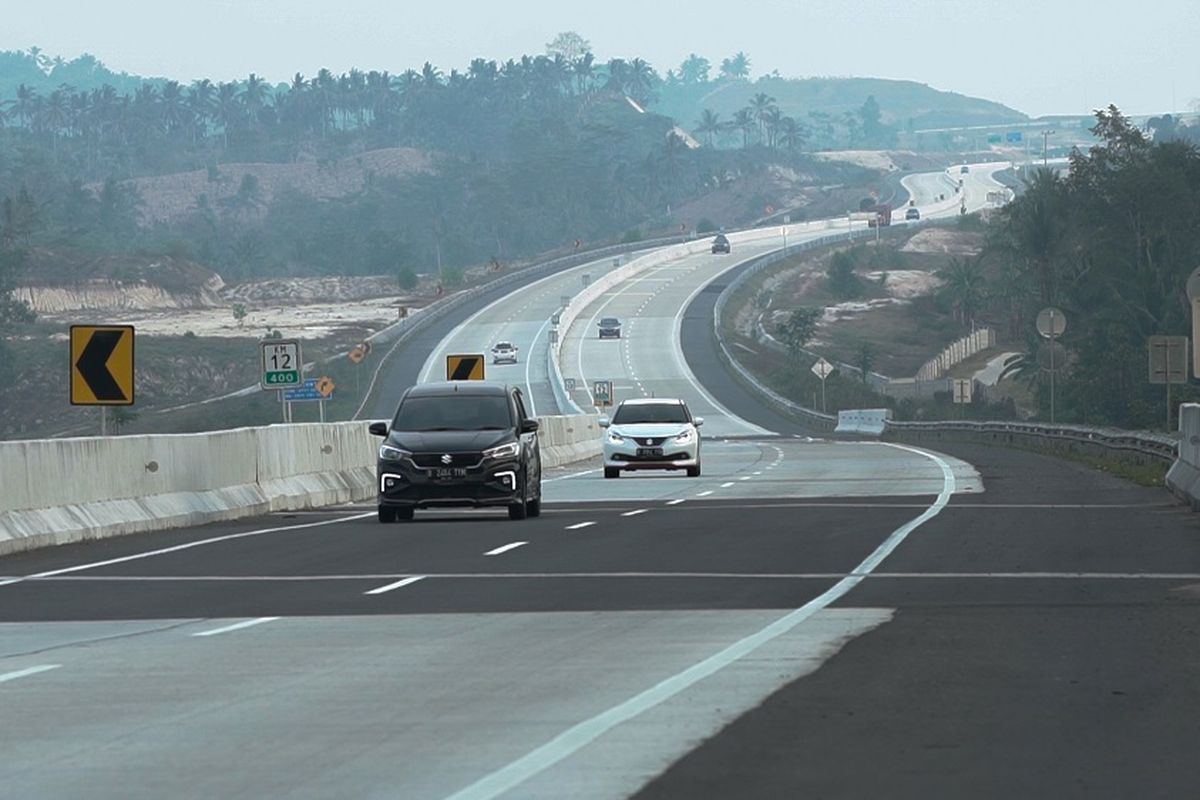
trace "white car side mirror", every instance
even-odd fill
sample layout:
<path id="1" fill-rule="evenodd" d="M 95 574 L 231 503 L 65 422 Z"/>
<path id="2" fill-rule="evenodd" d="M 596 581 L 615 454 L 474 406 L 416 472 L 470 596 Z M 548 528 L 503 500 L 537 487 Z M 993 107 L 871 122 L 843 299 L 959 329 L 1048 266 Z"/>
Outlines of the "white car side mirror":
<path id="1" fill-rule="evenodd" d="M 606 416 L 600 416 L 597 421 L 598 426 L 601 428 L 608 428 L 610 425 L 610 419 Z"/>
<path id="2" fill-rule="evenodd" d="M 698 428 L 704 424 L 704 417 L 693 417 L 693 425 Z"/>

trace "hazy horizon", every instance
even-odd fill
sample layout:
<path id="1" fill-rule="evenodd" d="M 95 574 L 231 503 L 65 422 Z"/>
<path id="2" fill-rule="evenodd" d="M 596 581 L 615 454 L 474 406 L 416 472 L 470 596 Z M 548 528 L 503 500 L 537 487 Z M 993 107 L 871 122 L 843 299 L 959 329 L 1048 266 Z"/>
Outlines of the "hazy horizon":
<path id="1" fill-rule="evenodd" d="M 114 70 L 187 82 L 197 78 L 242 79 L 252 71 L 274 83 L 287 82 L 296 71 L 310 76 L 323 66 L 340 73 L 353 67 L 401 72 L 429 61 L 445 71 L 465 68 L 473 57 L 504 59 L 542 52 L 556 33 L 573 29 L 589 40 L 598 59 L 644 57 L 663 75 L 694 51 L 717 65 L 739 49 L 749 53 L 753 79 L 776 70 L 784 77 L 868 77 L 918 81 L 941 89 L 1001 102 L 1029 115 L 1083 114 L 1113 102 L 1127 114 L 1182 112 L 1200 100 L 1200 54 L 1188 40 L 1200 27 L 1200 4 L 1190 0 L 1154 0 L 1138 5 L 1138 15 L 1079 14 L 1078 3 L 1011 0 L 1000 7 L 985 0 L 882 4 L 865 12 L 840 3 L 745 0 L 734 14 L 724 4 L 692 2 L 687 13 L 620 0 L 590 9 L 542 0 L 525 1 L 520 12 L 472 0 L 455 7 L 452 28 L 444 23 L 447 12 L 438 7 L 401 9 L 368 0 L 346 0 L 337 7 L 276 0 L 213 0 L 204 7 L 146 0 L 111 0 L 103 4 L 50 0 L 8 10 L 0 38 L 0 50 L 28 50 L 32 45 L 69 60 L 88 51 Z M 1091 54 L 1088 46 L 1100 47 L 1104 61 Z"/>

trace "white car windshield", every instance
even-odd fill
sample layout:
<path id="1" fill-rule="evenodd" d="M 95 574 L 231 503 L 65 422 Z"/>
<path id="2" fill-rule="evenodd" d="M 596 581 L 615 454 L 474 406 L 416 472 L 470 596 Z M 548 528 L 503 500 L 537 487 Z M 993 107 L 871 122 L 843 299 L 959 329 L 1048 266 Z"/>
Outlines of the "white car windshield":
<path id="1" fill-rule="evenodd" d="M 639 403 L 622 405 L 618 409 L 613 420 L 613 424 L 676 423 L 684 424 L 690 422 L 689 415 L 685 407 L 678 403 Z"/>

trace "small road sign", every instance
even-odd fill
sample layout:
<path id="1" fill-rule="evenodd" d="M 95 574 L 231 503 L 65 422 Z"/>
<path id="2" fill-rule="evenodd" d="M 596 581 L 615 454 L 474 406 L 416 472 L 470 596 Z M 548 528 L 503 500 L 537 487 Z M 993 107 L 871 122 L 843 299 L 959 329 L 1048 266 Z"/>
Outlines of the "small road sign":
<path id="1" fill-rule="evenodd" d="M 370 345 L 366 343 L 360 343 L 350 350 L 348 354 L 348 357 L 351 362 L 357 364 L 361 363 L 370 352 Z"/>
<path id="2" fill-rule="evenodd" d="M 456 355 L 446 355 L 446 375 L 448 381 L 485 381 L 485 356 L 480 354 Z"/>
<path id="3" fill-rule="evenodd" d="M 552 328 L 549 332 L 549 339 L 550 343 L 557 343 L 559 340 L 559 331 Z"/>
<path id="4" fill-rule="evenodd" d="M 613 394 L 613 382 L 610 380 L 597 380 L 593 382 L 593 391 L 592 391 L 594 403 L 597 407 L 611 407 L 614 401 Z"/>
<path id="5" fill-rule="evenodd" d="M 575 377 L 568 377 L 564 379 L 564 387 L 566 391 L 571 392 L 575 391 L 577 384 Z"/>
<path id="6" fill-rule="evenodd" d="M 328 398 L 321 394 L 318 388 L 318 379 L 314 378 L 310 378 L 304 380 L 300 386 L 284 390 L 283 395 L 284 402 L 303 402 L 322 401 Z"/>
<path id="7" fill-rule="evenodd" d="M 973 381 L 969 379 L 955 379 L 953 382 L 953 404 L 970 404 L 972 401 Z"/>
<path id="8" fill-rule="evenodd" d="M 1149 381 L 1153 384 L 1184 384 L 1188 382 L 1188 336 L 1150 336 L 1149 341 Z"/>
<path id="9" fill-rule="evenodd" d="M 99 406 L 114 405 L 132 405 L 134 401 L 135 330 L 133 326 L 122 325 L 110 326 L 77 326 L 70 327 L 70 404 L 75 405 Z"/>
<path id="10" fill-rule="evenodd" d="M 1060 337 L 1065 331 L 1067 327 L 1066 317 L 1061 310 L 1053 307 L 1046 307 L 1039 312 L 1036 319 L 1036 327 L 1040 335 L 1044 338 L 1050 339 Z"/>
<path id="11" fill-rule="evenodd" d="M 834 371 L 833 365 L 821 356 L 811 367 L 812 372 L 823 381 Z"/>
<path id="12" fill-rule="evenodd" d="M 316 381 L 316 389 L 323 399 L 331 397 L 337 386 L 332 379 L 326 376 L 323 376 Z"/>
<path id="13" fill-rule="evenodd" d="M 262 369 L 262 388 L 272 390 L 292 388 L 300 386 L 302 382 L 302 368 L 301 345 L 299 340 L 274 339 L 261 341 Z"/>

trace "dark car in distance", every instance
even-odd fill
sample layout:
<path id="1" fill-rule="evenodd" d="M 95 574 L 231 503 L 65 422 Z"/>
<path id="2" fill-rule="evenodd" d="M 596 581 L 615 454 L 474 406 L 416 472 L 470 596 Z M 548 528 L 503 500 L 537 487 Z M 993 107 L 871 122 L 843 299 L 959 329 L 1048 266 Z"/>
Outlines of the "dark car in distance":
<path id="1" fill-rule="evenodd" d="M 621 323 L 619 319 L 611 317 L 606 317 L 599 320 L 599 339 L 612 338 L 621 338 Z"/>
<path id="2" fill-rule="evenodd" d="M 537 420 L 529 417 L 520 388 L 489 382 L 460 381 L 417 385 L 404 392 L 391 425 L 381 422 L 370 424 L 370 433 L 385 438 L 379 448 L 377 464 L 378 518 L 383 523 L 413 519 L 415 509 L 437 507 L 506 507 L 512 520 L 541 514 L 541 467 Z"/>
<path id="3" fill-rule="evenodd" d="M 905 219 L 910 221 L 913 220 L 920 220 L 920 214 L 919 210 L 915 207 L 911 207 L 906 210 Z"/>
<path id="4" fill-rule="evenodd" d="M 717 234 L 714 238 L 712 243 L 711 250 L 712 254 L 722 253 L 729 254 L 731 251 L 731 246 L 727 237 L 723 234 Z"/>

